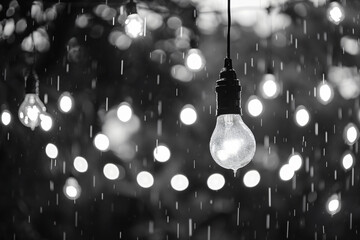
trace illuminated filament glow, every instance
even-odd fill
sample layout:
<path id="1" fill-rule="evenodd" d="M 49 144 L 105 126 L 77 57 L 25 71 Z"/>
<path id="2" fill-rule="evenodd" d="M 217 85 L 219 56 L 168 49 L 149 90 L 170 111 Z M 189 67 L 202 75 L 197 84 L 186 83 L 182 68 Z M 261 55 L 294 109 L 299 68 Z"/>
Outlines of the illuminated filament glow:
<path id="1" fill-rule="evenodd" d="M 135 14 L 130 14 L 127 18 L 125 22 L 125 30 L 126 34 L 132 38 L 136 38 L 143 35 L 144 29 L 144 22 L 143 20 L 138 14 L 134 13 Z"/>

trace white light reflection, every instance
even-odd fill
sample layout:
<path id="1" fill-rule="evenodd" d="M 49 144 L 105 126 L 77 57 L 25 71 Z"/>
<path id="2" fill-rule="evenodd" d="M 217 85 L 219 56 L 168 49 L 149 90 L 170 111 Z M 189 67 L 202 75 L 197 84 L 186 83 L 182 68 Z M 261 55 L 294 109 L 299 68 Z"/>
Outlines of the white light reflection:
<path id="1" fill-rule="evenodd" d="M 298 153 L 295 152 L 295 153 L 290 156 L 288 161 L 290 166 L 293 170 L 294 171 L 296 171 L 300 169 L 302 165 L 303 161 L 302 156 Z"/>
<path id="2" fill-rule="evenodd" d="M 328 200 L 326 204 L 326 209 L 329 214 L 333 215 L 337 213 L 341 210 L 341 204 L 339 196 L 340 195 L 334 194 Z"/>
<path id="3" fill-rule="evenodd" d="M 11 113 L 8 110 L 4 110 L 1 114 L 1 121 L 4 126 L 6 126 L 10 124 L 12 119 Z"/>
<path id="4" fill-rule="evenodd" d="M 177 191 L 182 191 L 186 190 L 189 185 L 189 181 L 187 177 L 186 176 L 181 174 L 176 174 L 178 175 L 173 176 L 170 183 L 171 183 L 172 188 Z"/>
<path id="5" fill-rule="evenodd" d="M 170 150 L 167 146 L 163 145 L 159 145 L 154 149 L 153 154 L 154 158 L 159 162 L 165 162 L 169 160 L 171 156 L 171 154 Z"/>
<path id="6" fill-rule="evenodd" d="M 260 87 L 261 95 L 266 99 L 272 99 L 276 98 L 279 94 L 280 90 L 279 84 L 276 82 L 275 77 L 273 74 L 265 74 L 261 83 L 260 82 Z"/>
<path id="7" fill-rule="evenodd" d="M 57 158 L 58 154 L 58 148 L 56 147 L 57 146 L 51 143 L 48 143 L 45 149 L 45 152 L 48 157 L 52 159 L 53 159 Z"/>
<path id="8" fill-rule="evenodd" d="M 66 113 L 70 112 L 73 106 L 73 103 L 74 101 L 70 93 L 69 92 L 65 92 L 61 94 L 58 101 L 58 106 L 61 112 Z"/>
<path id="9" fill-rule="evenodd" d="M 200 50 L 194 48 L 189 50 L 185 58 L 185 66 L 190 70 L 196 72 L 202 70 L 205 64 L 205 60 Z"/>
<path id="10" fill-rule="evenodd" d="M 342 159 L 342 165 L 345 170 L 349 170 L 350 169 L 354 166 L 354 161 L 355 163 L 354 158 L 355 160 L 353 153 L 351 151 L 347 151 L 343 154 Z"/>
<path id="11" fill-rule="evenodd" d="M 79 172 L 83 173 L 87 171 L 88 167 L 88 163 L 86 159 L 80 156 L 78 156 L 74 158 L 73 164 L 74 168 Z"/>
<path id="12" fill-rule="evenodd" d="M 209 188 L 210 189 L 216 191 L 222 189 L 225 184 L 225 179 L 223 175 L 218 173 L 213 173 L 215 174 L 210 175 L 207 180 L 207 185 Z"/>
<path id="13" fill-rule="evenodd" d="M 345 142 L 349 145 L 352 145 L 358 140 L 359 136 L 359 130 L 355 124 L 354 123 L 350 123 L 346 125 L 344 129 L 344 138 Z"/>
<path id="14" fill-rule="evenodd" d="M 259 98 L 257 96 L 253 95 L 254 96 L 250 96 L 247 103 L 247 110 L 250 115 L 254 117 L 257 117 L 262 113 L 263 109 L 263 105 Z"/>
<path id="15" fill-rule="evenodd" d="M 106 135 L 100 133 L 96 135 L 94 139 L 94 144 L 97 149 L 101 151 L 107 151 L 109 148 L 110 144 L 109 139 Z"/>
<path id="16" fill-rule="evenodd" d="M 137 176 L 137 183 L 143 188 L 150 188 L 154 183 L 154 179 L 152 174 L 146 171 L 141 171 Z"/>
<path id="17" fill-rule="evenodd" d="M 261 179 L 259 172 L 255 170 L 251 170 L 246 173 L 245 174 L 243 178 L 243 182 L 246 187 L 250 188 L 254 187 L 258 185 L 260 181 L 260 177 Z"/>
<path id="18" fill-rule="evenodd" d="M 301 105 L 302 106 L 297 107 L 297 109 L 295 111 L 295 121 L 300 127 L 304 127 L 305 126 L 309 123 L 310 119 L 310 115 L 308 111 L 305 107 Z"/>
<path id="19" fill-rule="evenodd" d="M 133 115 L 133 111 L 131 107 L 128 103 L 124 102 L 120 104 L 117 110 L 117 116 L 119 120 L 123 122 L 127 122 L 131 119 Z"/>
<path id="20" fill-rule="evenodd" d="M 71 200 L 75 200 L 79 198 L 81 193 L 81 188 L 78 182 L 75 178 L 71 177 L 69 177 L 66 181 L 64 186 L 63 189 L 64 193 L 67 198 Z"/>
<path id="21" fill-rule="evenodd" d="M 281 180 L 286 181 L 290 180 L 294 175 L 294 171 L 292 167 L 288 164 L 283 165 L 280 169 L 279 174 Z"/>
<path id="22" fill-rule="evenodd" d="M 120 174 L 119 168 L 114 164 L 110 163 L 108 163 L 104 166 L 103 171 L 103 173 L 106 178 L 110 180 L 114 180 L 118 178 L 119 178 Z"/>
<path id="23" fill-rule="evenodd" d="M 322 81 L 317 87 L 317 98 L 319 102 L 325 105 L 332 101 L 332 100 L 334 96 L 334 92 L 333 87 L 326 81 Z"/>
<path id="24" fill-rule="evenodd" d="M 197 119 L 197 113 L 195 109 L 192 105 L 188 104 L 182 108 L 182 109 L 180 113 L 180 118 L 181 122 L 185 124 L 186 125 L 191 125 L 195 123 Z"/>

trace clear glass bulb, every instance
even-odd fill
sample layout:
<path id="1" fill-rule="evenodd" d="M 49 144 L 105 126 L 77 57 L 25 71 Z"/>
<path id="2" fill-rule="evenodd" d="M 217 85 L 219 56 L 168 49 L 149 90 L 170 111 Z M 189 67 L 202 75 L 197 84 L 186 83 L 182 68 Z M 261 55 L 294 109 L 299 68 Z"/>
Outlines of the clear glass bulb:
<path id="1" fill-rule="evenodd" d="M 19 118 L 23 125 L 27 127 L 30 127 L 33 131 L 40 123 L 40 115 L 47 110 L 45 106 L 40 99 L 37 94 L 33 93 L 29 93 L 25 95 L 25 98 L 20 107 L 18 112 Z"/>
<path id="2" fill-rule="evenodd" d="M 136 38 L 143 35 L 144 27 L 144 22 L 142 18 L 136 13 L 132 14 L 130 14 L 127 18 L 125 22 L 125 30 L 126 34 L 132 38 Z"/>
<path id="3" fill-rule="evenodd" d="M 252 159 L 255 153 L 256 148 L 256 144 L 255 139 L 250 129 L 246 125 L 239 114 L 225 114 L 217 117 L 217 121 L 216 126 L 212 134 L 210 141 L 210 151 L 213 158 L 217 164 L 224 168 L 233 170 L 235 176 L 237 169 L 241 168 L 248 164 Z"/>

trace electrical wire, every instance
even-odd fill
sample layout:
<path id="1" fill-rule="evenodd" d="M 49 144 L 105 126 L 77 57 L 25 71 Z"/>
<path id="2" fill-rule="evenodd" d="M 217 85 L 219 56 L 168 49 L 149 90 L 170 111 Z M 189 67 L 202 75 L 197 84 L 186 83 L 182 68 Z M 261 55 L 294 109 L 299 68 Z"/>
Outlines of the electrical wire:
<path id="1" fill-rule="evenodd" d="M 230 37 L 231 21 L 231 11 L 230 0 L 228 0 L 227 13 L 228 17 L 228 21 L 227 36 L 227 55 L 226 57 L 230 59 Z"/>

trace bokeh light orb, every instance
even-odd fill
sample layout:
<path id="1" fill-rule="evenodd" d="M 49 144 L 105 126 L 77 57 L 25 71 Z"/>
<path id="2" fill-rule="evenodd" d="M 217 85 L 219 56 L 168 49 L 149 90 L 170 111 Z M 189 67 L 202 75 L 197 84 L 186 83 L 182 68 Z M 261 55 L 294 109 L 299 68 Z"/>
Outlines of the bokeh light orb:
<path id="1" fill-rule="evenodd" d="M 136 38 L 142 36 L 144 33 L 144 22 L 142 18 L 136 13 L 132 14 L 130 14 L 127 18 L 125 22 L 125 31 L 128 36 L 132 38 Z"/>
<path id="2" fill-rule="evenodd" d="M 340 3 L 334 1 L 330 3 L 327 10 L 327 16 L 329 21 L 337 25 L 343 21 L 345 17 L 345 13 L 344 9 Z"/>
<path id="3" fill-rule="evenodd" d="M 1 123 L 5 126 L 9 125 L 11 122 L 12 118 L 11 114 L 8 110 L 4 110 L 3 112 L 2 110 L 1 117 Z"/>
<path id="4" fill-rule="evenodd" d="M 117 116 L 119 120 L 123 122 L 127 122 L 131 119 L 133 115 L 133 111 L 129 103 L 123 102 L 118 107 L 117 112 Z"/>
<path id="5" fill-rule="evenodd" d="M 253 95 L 254 96 L 250 96 L 246 104 L 247 108 L 246 108 L 249 114 L 253 117 L 258 117 L 263 111 L 263 105 L 261 101 L 257 96 Z"/>
<path id="6" fill-rule="evenodd" d="M 350 123 L 346 125 L 344 129 L 344 133 L 343 136 L 345 141 L 348 145 L 352 145 L 358 140 L 359 136 L 359 130 L 357 126 L 353 123 Z"/>
<path id="7" fill-rule="evenodd" d="M 187 189 L 189 185 L 189 181 L 187 177 L 186 176 L 181 174 L 174 175 L 171 179 L 170 183 L 172 188 L 177 191 L 183 191 Z"/>
<path id="8" fill-rule="evenodd" d="M 296 171 L 300 169 L 302 165 L 303 161 L 302 156 L 298 153 L 295 152 L 294 154 L 290 155 L 290 156 L 288 160 L 290 167 L 294 170 L 292 171 Z"/>
<path id="9" fill-rule="evenodd" d="M 309 123 L 310 119 L 310 115 L 308 110 L 302 105 L 298 107 L 297 107 L 295 111 L 295 121 L 298 126 L 303 127 L 307 125 Z"/>
<path id="10" fill-rule="evenodd" d="M 280 93 L 280 89 L 279 84 L 278 84 L 274 75 L 267 73 L 269 74 L 265 74 L 260 84 L 260 92 L 263 98 L 268 99 L 272 99 L 276 98 L 279 94 Z"/>
<path id="11" fill-rule="evenodd" d="M 171 151 L 170 150 L 167 146 L 161 144 L 154 148 L 153 155 L 156 161 L 157 160 L 159 162 L 166 162 L 170 159 L 171 155 Z"/>
<path id="12" fill-rule="evenodd" d="M 199 71 L 203 69 L 205 65 L 205 60 L 201 51 L 198 49 L 197 49 L 194 48 L 189 50 L 185 58 L 185 66 L 191 71 L 195 72 Z"/>
<path id="13" fill-rule="evenodd" d="M 221 189 L 222 189 L 225 184 L 225 179 L 223 175 L 218 173 L 213 173 L 215 174 L 210 175 L 207 180 L 207 184 L 208 188 L 212 190 L 217 191 Z"/>
<path id="14" fill-rule="evenodd" d="M 70 93 L 68 92 L 63 92 L 60 96 L 58 102 L 58 107 L 61 112 L 66 113 L 70 112 L 72 109 L 74 104 L 74 100 Z"/>
<path id="15" fill-rule="evenodd" d="M 46 132 L 50 130 L 51 130 L 52 126 L 53 126 L 53 122 L 52 118 L 49 114 L 45 113 L 41 113 L 39 117 L 40 117 L 40 126 L 42 130 Z"/>
<path id="16" fill-rule="evenodd" d="M 107 151 L 109 149 L 110 143 L 109 138 L 104 134 L 100 133 L 96 135 L 94 139 L 94 144 L 97 149 L 101 151 Z"/>
<path id="17" fill-rule="evenodd" d="M 342 165 L 345 170 L 349 170 L 350 169 L 354 166 L 355 160 L 354 154 L 350 151 L 347 151 L 343 154 L 342 159 Z"/>
<path id="18" fill-rule="evenodd" d="M 149 172 L 145 171 L 139 172 L 136 179 L 139 186 L 143 188 L 150 188 L 154 183 L 154 179 L 153 175 Z"/>
<path id="19" fill-rule="evenodd" d="M 73 162 L 73 165 L 76 171 L 83 173 L 87 171 L 88 167 L 88 163 L 86 159 L 80 156 L 79 156 L 75 157 L 75 158 Z"/>
<path id="20" fill-rule="evenodd" d="M 326 81 L 322 81 L 317 87 L 317 98 L 319 102 L 325 105 L 331 102 L 334 96 L 334 92 L 333 87 Z"/>
<path id="21" fill-rule="evenodd" d="M 107 163 L 103 168 L 103 173 L 106 178 L 110 180 L 116 180 L 118 177 L 119 179 L 120 173 L 119 169 L 115 164 L 111 163 Z"/>
<path id="22" fill-rule="evenodd" d="M 58 148 L 56 147 L 57 146 L 51 143 L 48 143 L 45 148 L 45 152 L 48 157 L 52 159 L 53 159 L 57 158 L 58 154 Z"/>
<path id="23" fill-rule="evenodd" d="M 246 172 L 243 178 L 243 182 L 246 187 L 251 188 L 257 186 L 259 184 L 261 177 L 260 178 L 260 173 L 256 170 L 248 170 L 250 171 Z"/>
<path id="24" fill-rule="evenodd" d="M 281 180 L 284 181 L 289 181 L 294 175 L 294 171 L 292 167 L 288 164 L 283 165 L 280 169 L 279 174 Z"/>
<path id="25" fill-rule="evenodd" d="M 195 123 L 197 119 L 197 113 L 195 109 L 192 105 L 188 104 L 182 108 L 182 109 L 180 113 L 180 119 L 183 124 L 187 125 L 191 125 Z"/>
<path id="26" fill-rule="evenodd" d="M 64 195 L 69 199 L 71 200 L 75 200 L 79 198 L 81 194 L 81 188 L 78 182 L 75 178 L 71 177 L 69 177 L 66 181 L 63 188 Z"/>

